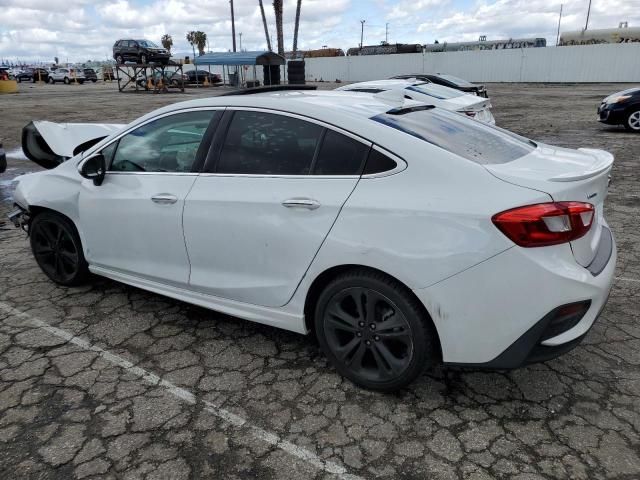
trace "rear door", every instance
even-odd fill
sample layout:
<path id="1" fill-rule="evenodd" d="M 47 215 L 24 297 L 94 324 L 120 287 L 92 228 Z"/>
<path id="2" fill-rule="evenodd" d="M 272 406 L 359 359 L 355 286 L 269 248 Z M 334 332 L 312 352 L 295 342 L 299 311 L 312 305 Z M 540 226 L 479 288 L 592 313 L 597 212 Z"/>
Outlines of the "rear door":
<path id="1" fill-rule="evenodd" d="M 252 109 L 235 109 L 226 112 L 204 172 L 200 174 L 186 200 L 183 221 L 186 244 L 191 264 L 190 288 L 204 293 L 247 303 L 272 307 L 284 305 L 288 302 L 331 228 L 342 206 L 357 184 L 370 144 L 359 138 L 342 131 L 329 130 L 323 125 L 298 116 Z"/>

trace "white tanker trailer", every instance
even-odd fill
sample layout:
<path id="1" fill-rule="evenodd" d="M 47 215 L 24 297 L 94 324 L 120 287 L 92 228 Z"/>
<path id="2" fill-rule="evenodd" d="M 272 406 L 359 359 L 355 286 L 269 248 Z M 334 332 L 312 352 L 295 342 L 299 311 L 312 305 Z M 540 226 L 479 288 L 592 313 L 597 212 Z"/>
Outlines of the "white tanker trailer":
<path id="1" fill-rule="evenodd" d="M 559 46 L 581 45 L 601 44 L 616 43 L 635 43 L 640 42 L 640 27 L 628 27 L 626 22 L 622 22 L 618 28 L 583 30 L 577 31 L 563 32 L 560 37 Z"/>

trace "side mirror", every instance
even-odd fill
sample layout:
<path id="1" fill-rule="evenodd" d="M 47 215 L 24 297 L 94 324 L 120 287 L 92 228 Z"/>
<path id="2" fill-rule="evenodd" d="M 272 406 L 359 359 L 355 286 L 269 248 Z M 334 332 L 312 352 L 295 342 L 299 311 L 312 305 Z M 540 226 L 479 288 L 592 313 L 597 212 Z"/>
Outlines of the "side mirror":
<path id="1" fill-rule="evenodd" d="M 80 174 L 85 178 L 93 180 L 94 185 L 98 186 L 102 184 L 106 173 L 105 157 L 101 154 L 97 154 L 88 158 L 83 164 L 80 170 Z"/>

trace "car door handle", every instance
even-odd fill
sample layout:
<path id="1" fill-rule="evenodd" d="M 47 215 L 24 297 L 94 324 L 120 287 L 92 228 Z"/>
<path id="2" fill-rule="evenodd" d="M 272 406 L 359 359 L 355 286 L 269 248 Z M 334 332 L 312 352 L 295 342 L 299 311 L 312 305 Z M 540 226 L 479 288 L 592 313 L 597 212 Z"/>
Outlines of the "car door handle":
<path id="1" fill-rule="evenodd" d="M 320 203 L 314 199 L 306 198 L 292 198 L 282 202 L 282 205 L 288 208 L 303 208 L 311 210 L 314 210 L 320 207 Z"/>
<path id="2" fill-rule="evenodd" d="M 177 202 L 177 197 L 173 195 L 169 194 L 157 194 L 153 196 L 152 195 L 151 200 L 155 203 L 162 204 L 164 205 L 173 204 Z"/>

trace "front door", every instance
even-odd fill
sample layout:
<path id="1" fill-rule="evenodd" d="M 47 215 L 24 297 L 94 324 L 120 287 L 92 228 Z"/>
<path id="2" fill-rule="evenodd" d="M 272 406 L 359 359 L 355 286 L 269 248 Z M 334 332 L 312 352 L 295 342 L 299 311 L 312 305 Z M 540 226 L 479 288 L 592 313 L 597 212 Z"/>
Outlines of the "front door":
<path id="1" fill-rule="evenodd" d="M 189 257 L 192 265 L 190 284 L 192 289 L 212 295 L 252 304 L 275 307 L 288 302 L 330 230 L 342 206 L 357 184 L 370 144 L 343 132 L 338 132 L 295 116 L 255 110 L 228 110 L 221 125 L 229 124 L 225 138 L 217 138 L 213 150 L 215 154 L 196 181 L 186 200 L 183 224 Z"/>
<path id="2" fill-rule="evenodd" d="M 187 286 L 189 276 L 189 265 L 182 228 L 182 213 L 185 199 L 196 178 L 210 144 L 211 128 L 216 111 L 210 109 L 171 114 L 147 123 L 129 132 L 102 150 L 109 166 L 103 184 L 97 187 L 89 180 L 84 180 L 80 194 L 79 207 L 87 258 L 89 265 L 178 286 Z"/>

